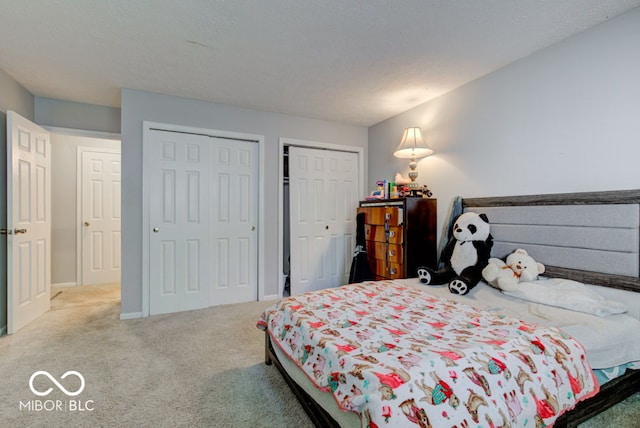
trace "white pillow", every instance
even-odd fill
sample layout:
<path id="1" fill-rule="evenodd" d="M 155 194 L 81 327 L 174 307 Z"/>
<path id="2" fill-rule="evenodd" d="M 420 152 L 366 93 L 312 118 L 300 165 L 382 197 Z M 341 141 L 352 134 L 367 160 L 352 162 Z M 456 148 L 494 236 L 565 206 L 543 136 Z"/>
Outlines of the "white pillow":
<path id="1" fill-rule="evenodd" d="M 570 280 L 558 278 L 551 278 L 528 282 L 519 282 L 518 289 L 511 291 L 502 291 L 506 295 L 532 302 L 555 306 L 596 315 L 600 317 L 605 317 L 609 315 L 623 313 L 627 311 L 627 307 L 623 304 L 619 302 L 606 299 L 590 289 L 584 284 Z"/>

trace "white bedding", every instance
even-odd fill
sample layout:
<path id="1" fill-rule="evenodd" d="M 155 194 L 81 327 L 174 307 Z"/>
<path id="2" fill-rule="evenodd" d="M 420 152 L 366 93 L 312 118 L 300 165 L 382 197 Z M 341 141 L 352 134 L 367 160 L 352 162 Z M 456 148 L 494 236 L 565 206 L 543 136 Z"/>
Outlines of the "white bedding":
<path id="1" fill-rule="evenodd" d="M 502 293 L 509 296 L 519 298 L 531 302 L 540 303 L 595 315 L 601 317 L 628 312 L 626 305 L 619 301 L 606 299 L 583 283 L 561 278 L 545 278 L 529 282 L 524 281 L 519 283 L 517 289 L 508 291 L 503 290 Z"/>
<path id="2" fill-rule="evenodd" d="M 401 280 L 408 285 L 418 287 L 425 287 L 434 295 L 465 303 L 480 309 L 491 310 L 529 322 L 547 326 L 554 326 L 558 327 L 581 342 L 586 349 L 589 362 L 594 369 L 608 368 L 640 360 L 640 321 L 627 314 L 618 314 L 602 317 L 526 301 L 513 297 L 507 296 L 483 282 L 479 283 L 471 292 L 463 296 L 451 294 L 446 286 L 423 286 L 417 278 Z"/>

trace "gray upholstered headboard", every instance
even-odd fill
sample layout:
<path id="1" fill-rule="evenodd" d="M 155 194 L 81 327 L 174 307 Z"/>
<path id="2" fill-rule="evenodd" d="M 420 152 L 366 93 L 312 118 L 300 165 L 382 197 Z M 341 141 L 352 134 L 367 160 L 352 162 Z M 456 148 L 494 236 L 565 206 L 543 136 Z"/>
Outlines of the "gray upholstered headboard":
<path id="1" fill-rule="evenodd" d="M 494 240 L 492 256 L 502 258 L 519 247 L 526 249 L 532 257 L 547 267 L 546 275 L 552 277 L 562 277 L 578 281 L 640 292 L 640 190 L 617 191 L 463 199 L 463 210 L 486 213 L 489 219 Z"/>

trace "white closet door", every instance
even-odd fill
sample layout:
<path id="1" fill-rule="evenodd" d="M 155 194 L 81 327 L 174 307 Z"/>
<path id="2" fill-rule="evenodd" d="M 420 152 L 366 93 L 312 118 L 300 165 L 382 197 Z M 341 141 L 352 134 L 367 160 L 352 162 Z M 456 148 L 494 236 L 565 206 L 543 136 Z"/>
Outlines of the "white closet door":
<path id="1" fill-rule="evenodd" d="M 291 293 L 296 294 L 345 284 L 348 280 L 353 249 L 355 242 L 355 217 L 358 200 L 358 165 L 356 153 L 293 147 L 289 149 L 290 206 L 291 262 Z"/>
<path id="2" fill-rule="evenodd" d="M 151 315 L 209 307 L 210 279 L 210 219 L 209 190 L 210 137 L 173 132 L 150 131 L 149 157 L 150 175 L 149 203 L 150 211 L 150 292 L 149 306 Z"/>
<path id="3" fill-rule="evenodd" d="M 212 138 L 211 175 L 211 219 L 212 257 L 209 262 L 211 266 L 211 305 L 227 304 L 257 300 L 257 277 L 258 255 L 257 237 L 258 213 L 258 168 L 259 148 L 256 142 Z"/>

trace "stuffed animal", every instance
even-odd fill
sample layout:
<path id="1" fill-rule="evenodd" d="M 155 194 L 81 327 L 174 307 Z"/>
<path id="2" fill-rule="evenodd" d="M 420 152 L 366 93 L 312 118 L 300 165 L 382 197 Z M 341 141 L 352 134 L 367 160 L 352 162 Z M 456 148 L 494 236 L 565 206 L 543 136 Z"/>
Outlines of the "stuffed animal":
<path id="1" fill-rule="evenodd" d="M 517 289 L 519 282 L 527 282 L 536 280 L 539 274 L 545 273 L 545 266 L 537 262 L 523 249 L 517 249 L 506 257 L 506 263 L 502 260 L 498 258 L 489 258 L 489 264 L 482 270 L 482 276 L 489 284 L 495 288 L 506 291 L 512 291 Z"/>
<path id="2" fill-rule="evenodd" d="M 486 215 L 472 212 L 466 212 L 457 217 L 452 228 L 451 238 L 442 252 L 441 260 L 444 264 L 444 268 L 436 271 L 426 267 L 419 267 L 417 273 L 421 282 L 425 284 L 443 284 L 447 283 L 450 293 L 463 295 L 468 293 L 482 278 L 482 271 L 487 265 L 493 243 L 493 239 L 490 233 L 490 225 Z"/>

